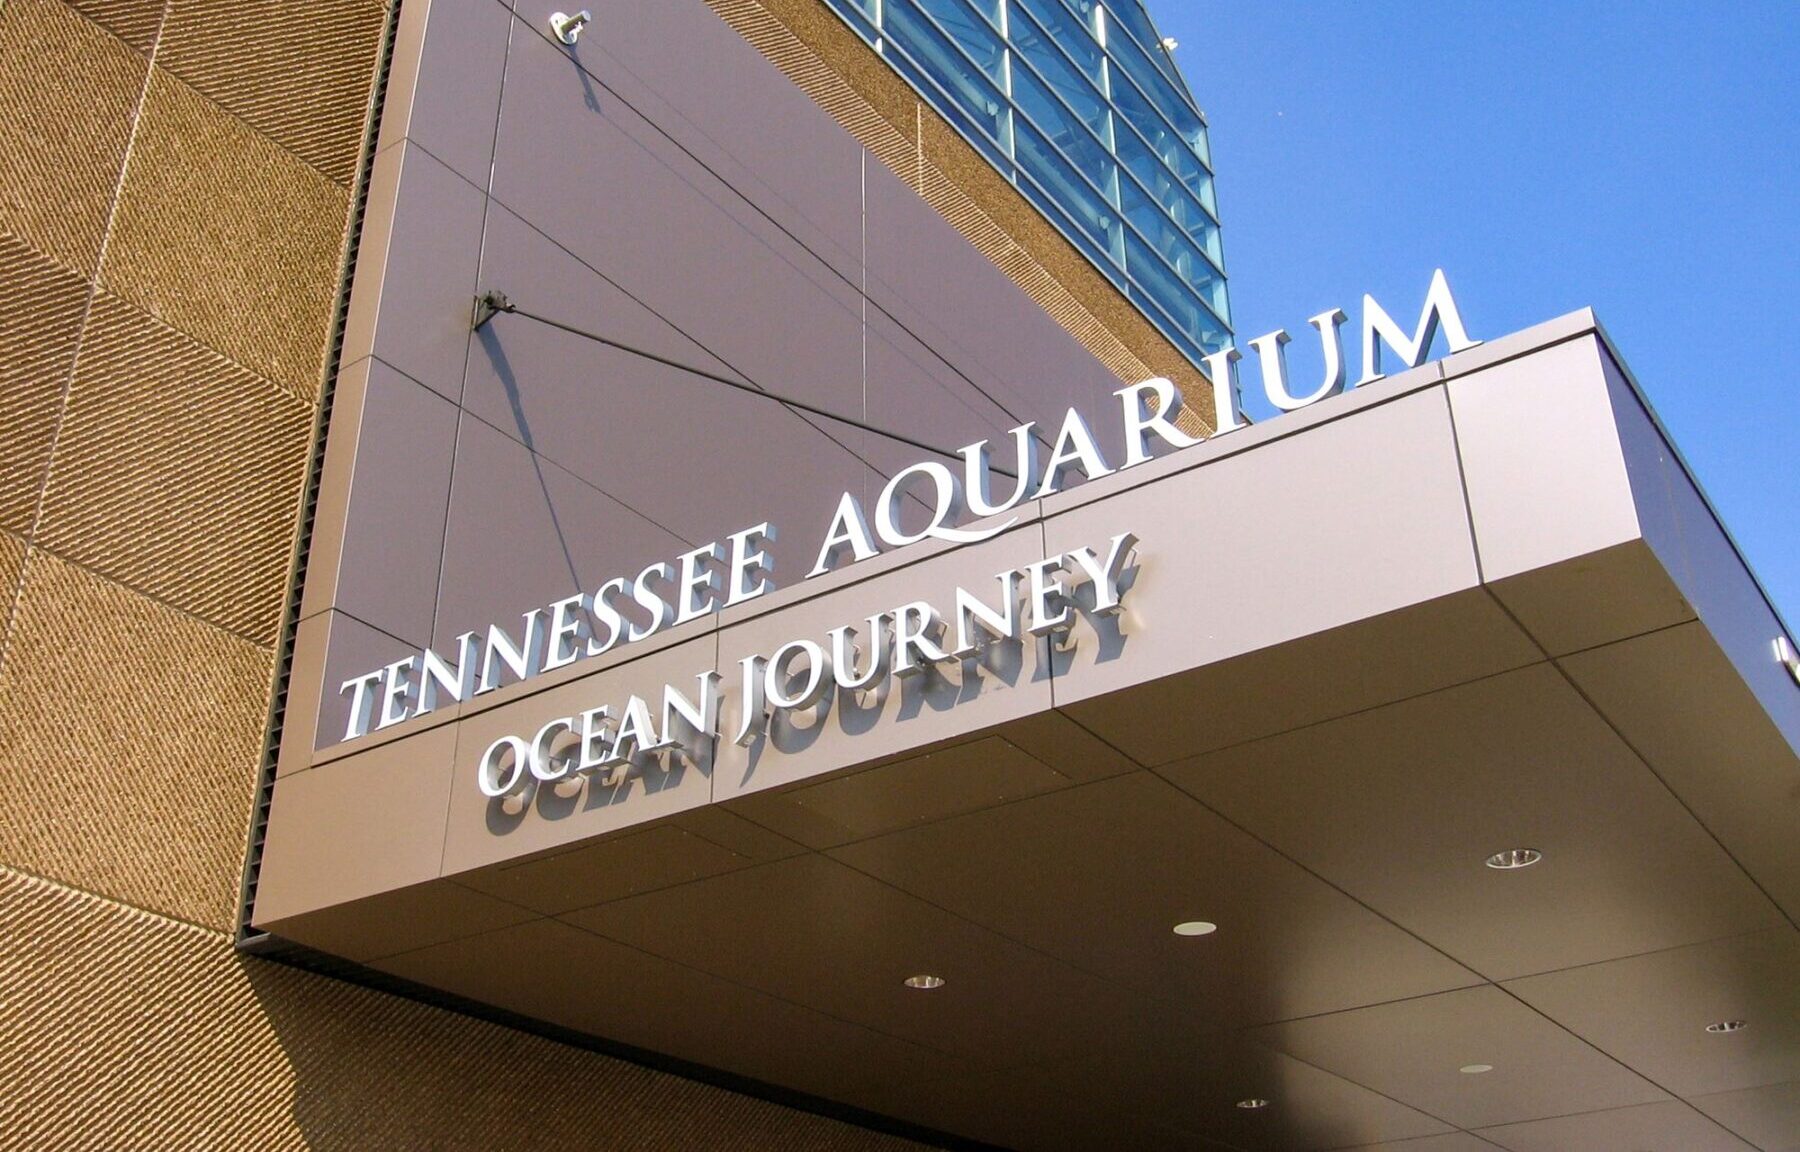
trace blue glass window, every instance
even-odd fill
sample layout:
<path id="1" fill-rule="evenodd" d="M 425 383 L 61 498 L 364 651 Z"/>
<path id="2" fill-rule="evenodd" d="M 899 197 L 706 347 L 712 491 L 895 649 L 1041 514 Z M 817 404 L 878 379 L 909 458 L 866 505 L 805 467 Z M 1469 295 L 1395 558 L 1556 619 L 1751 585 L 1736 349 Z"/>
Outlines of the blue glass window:
<path id="1" fill-rule="evenodd" d="M 1123 25 L 1124 29 L 1142 48 L 1153 66 L 1177 86 L 1185 87 L 1174 65 L 1161 45 L 1162 39 L 1138 0 L 1111 0 L 1109 10 L 1116 24 Z M 1109 28 L 1109 45 L 1111 37 Z"/>
<path id="2" fill-rule="evenodd" d="M 912 0 L 882 0 L 882 31 L 886 39 L 901 51 L 912 69 L 902 67 L 903 73 L 914 72 L 909 78 L 929 96 L 936 89 L 955 103 L 953 121 L 972 125 L 1003 151 L 1008 149 L 1007 99 L 994 81 L 995 74 L 1004 74 L 997 33 L 992 44 L 991 59 L 992 74 L 972 64 L 945 32 L 917 9 Z"/>
<path id="3" fill-rule="evenodd" d="M 1047 35 L 1062 55 L 1098 87 L 1102 82 L 1102 52 L 1089 26 L 1076 17 L 1061 0 L 1018 0 L 1014 11 L 1026 14 L 1023 20 L 1016 20 L 1011 29 L 1012 41 L 1035 60 L 1049 54 L 1041 44 L 1041 35 Z"/>
<path id="4" fill-rule="evenodd" d="M 1117 231 L 1116 212 L 1102 196 L 1083 180 L 1081 174 L 1029 124 L 1019 124 L 1015 139 L 1020 166 L 1029 177 L 1061 206 L 1112 260 L 1117 260 Z"/>
<path id="5" fill-rule="evenodd" d="M 915 6 L 925 11 L 948 38 L 991 79 L 998 83 L 1004 80 L 1004 44 L 996 28 L 985 19 L 977 15 L 966 0 L 883 0 L 903 12 Z"/>
<path id="6" fill-rule="evenodd" d="M 1029 18 L 1021 16 L 1012 26 L 1012 40 L 1030 69 L 1016 69 L 1014 94 L 1017 101 L 1023 105 L 1018 86 L 1019 77 L 1035 72 L 1087 125 L 1102 142 L 1109 139 L 1109 109 L 1099 90 L 1071 64 L 1067 56 L 1043 36 Z"/>
<path id="7" fill-rule="evenodd" d="M 1109 192 L 1112 184 L 1113 159 L 1097 137 L 1029 71 L 1020 68 L 1013 77 L 1013 94 L 1017 105 L 1045 136 L 1081 170 L 1098 189 Z"/>
<path id="8" fill-rule="evenodd" d="M 833 8 L 981 152 L 1181 349 L 1195 360 L 1229 342 L 1229 310 L 1206 125 L 1140 0 L 957 0 L 826 0 Z"/>

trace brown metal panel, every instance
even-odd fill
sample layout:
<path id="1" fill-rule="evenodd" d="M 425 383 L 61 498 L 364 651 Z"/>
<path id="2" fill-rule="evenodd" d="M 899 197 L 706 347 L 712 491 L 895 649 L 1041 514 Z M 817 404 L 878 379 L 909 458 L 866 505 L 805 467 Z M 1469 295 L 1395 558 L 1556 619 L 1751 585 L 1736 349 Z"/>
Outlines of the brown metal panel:
<path id="1" fill-rule="evenodd" d="M 1101 1096 L 1093 1085 L 1070 1086 L 1057 1082 L 1039 1066 L 1024 1066 L 997 1071 L 957 1074 L 920 1083 L 898 1082 L 884 1084 L 867 1104 L 890 1115 L 910 1117 L 935 1128 L 1002 1147 L 1057 1152 L 1083 1152 L 1094 1149 L 1151 1149 L 1162 1152 L 1242 1152 L 1243 1145 L 1227 1144 L 1139 1116 L 1130 1115 Z M 1193 1085 L 1182 1085 L 1183 1100 L 1193 1099 Z"/>
<path id="2" fill-rule="evenodd" d="M 350 717 L 351 696 L 342 687 L 346 680 L 364 675 L 410 655 L 417 657 L 420 645 L 382 632 L 347 614 L 329 610 L 304 619 L 297 628 L 282 737 L 281 775 L 312 767 L 316 750 L 328 750 L 344 741 Z M 391 733 L 364 738 L 373 741 Z M 452 714 L 446 709 L 440 720 Z"/>
<path id="3" fill-rule="evenodd" d="M 459 634 L 499 624 L 518 632 L 521 614 L 569 596 L 595 591 L 612 576 L 635 576 L 642 564 L 679 555 L 691 545 L 492 426 L 465 414 L 460 424 L 433 641 L 441 653 L 455 653 Z"/>
<path id="4" fill-rule="evenodd" d="M 355 464 L 341 536 L 341 555 L 332 603 L 340 610 L 379 630 L 422 647 L 431 640 L 460 412 L 452 404 L 381 362 L 371 360 L 355 440 Z M 318 569 L 309 565 L 309 583 Z"/>
<path id="5" fill-rule="evenodd" d="M 955 1057 L 952 1067 L 1005 1067 L 1027 1051 L 1040 1060 L 1066 1057 L 1118 1033 L 1120 1022 L 1137 1017 L 1139 998 L 821 856 L 808 854 L 565 915 L 559 919 L 620 943 Z M 947 984 L 927 993 L 903 985 L 904 979 L 920 973 L 942 974 Z"/>
<path id="6" fill-rule="evenodd" d="M 752 865 L 759 862 L 678 826 L 672 819 L 570 848 L 561 848 L 522 860 L 512 860 L 457 877 L 457 882 L 545 914 L 558 914 L 586 906 L 657 890 Z"/>
<path id="7" fill-rule="evenodd" d="M 1045 502 L 1047 552 L 1052 555 L 1082 547 L 1104 548 L 1111 536 L 1128 530 L 1140 536 L 1138 574 L 1117 625 L 1124 637 L 1123 659 L 1077 663 L 1053 683 L 1057 705 L 1141 762 L 1156 764 L 1192 752 L 1174 741 L 1195 728 L 1152 725 L 1110 693 L 1472 588 L 1478 577 L 1448 413 L 1441 390 L 1433 388 L 1363 409 L 1292 435 L 1189 467 L 1179 453 L 1160 462 L 1172 472 L 1159 478 L 1155 466 L 1098 480 Z"/>
<path id="8" fill-rule="evenodd" d="M 1695 1097 L 1689 1101 L 1706 1114 L 1766 1152 L 1800 1152 L 1800 1080 L 1745 1090 Z"/>
<path id="9" fill-rule="evenodd" d="M 1482 986 L 1283 1023 L 1257 1031 L 1258 1039 L 1298 1058 L 1466 1129 L 1669 1099 L 1658 1087 L 1494 986 Z M 1489 1064 L 1488 1073 L 1464 1073 L 1461 1068 Z"/>
<path id="10" fill-rule="evenodd" d="M 841 131 L 808 95 L 754 52 L 700 0 L 612 0 L 597 23 L 597 33 L 569 52 L 605 86 L 651 119 L 752 204 L 774 216 L 812 252 L 853 284 L 860 283 L 862 214 L 862 150 L 855 138 Z"/>
<path id="11" fill-rule="evenodd" d="M 120 196 L 101 279 L 111 291 L 308 400 L 317 396 L 347 207 L 347 192 L 162 69 L 153 75 Z M 282 25 L 281 15 L 271 14 L 270 25 Z"/>
<path id="12" fill-rule="evenodd" d="M 371 354 L 455 403 L 463 396 L 465 362 L 471 345 L 470 320 L 483 250 L 483 224 L 489 205 L 482 192 L 419 148 L 404 141 L 375 158 L 370 178 L 368 218 L 357 257 L 358 274 L 345 324 L 343 354 L 345 365 Z"/>
<path id="13" fill-rule="evenodd" d="M 1796 828 L 1800 826 L 1800 758 L 1703 623 L 1691 623 L 1563 658 L 1561 666 L 1604 717 L 1624 732 L 1639 755 L 1791 918 L 1800 917 L 1800 853 L 1795 852 Z M 1792 685 L 1776 685 L 1777 691 L 1792 694 Z"/>
<path id="14" fill-rule="evenodd" d="M 1292 1058 L 1240 1040 L 1213 1040 L 1192 1036 L 1092 1052 L 1048 1071 L 1054 1083 L 1073 1096 L 1104 1100 L 1110 1108 L 1257 1152 L 1309 1152 L 1383 1140 L 1400 1140 L 1449 1133 L 1451 1125 L 1344 1078 Z M 1266 1108 L 1239 1108 L 1239 1100 L 1266 1099 Z M 1154 1032 L 1146 1027 L 1139 1036 L 1146 1041 Z"/>
<path id="15" fill-rule="evenodd" d="M 144 57 L 55 0 L 12 0 L 0 12 L 0 107 L 7 111 L 0 119 L 0 228 L 17 233 L 66 264 L 91 273 L 97 263 L 147 67 Z"/>
<path id="16" fill-rule="evenodd" d="M 1672 469 L 1667 477 L 1681 544 L 1681 565 L 1673 570 L 1684 595 L 1744 685 L 1796 754 L 1800 754 L 1800 685 L 1784 664 L 1773 658 L 1772 643 L 1778 636 L 1795 637 L 1776 611 L 1697 483 L 1684 469 Z"/>
<path id="17" fill-rule="evenodd" d="M 897 678 L 884 689 L 868 693 L 841 693 L 813 708 L 785 715 L 748 747 L 721 739 L 713 797 L 718 800 L 787 785 L 903 752 L 916 751 L 1049 709 L 1051 660 L 1035 637 L 1024 642 L 995 645 L 982 656 L 946 666 L 943 674 Z M 866 619 L 919 599 L 942 605 L 958 585 L 979 591 L 996 587 L 994 575 L 1043 557 L 1038 526 L 1028 521 L 981 544 L 950 549 L 935 541 L 884 557 L 821 578 L 820 583 L 842 582 L 828 593 L 802 583 L 722 614 L 719 658 L 728 722 L 736 723 L 743 682 L 743 660 L 753 655 L 767 657 L 786 643 L 805 636 L 823 641 L 829 629 L 848 624 L 867 630 Z"/>
<path id="18" fill-rule="evenodd" d="M 1135 381 L 1154 374 L 1168 376 L 1193 397 L 1190 432 L 1210 429 L 1210 399 L 1203 377 L 1051 223 L 1025 206 L 1020 193 L 1000 176 L 837 16 L 814 0 L 710 0 L 708 5 L 862 142 L 893 173 L 920 195 L 1120 378 Z M 1015 231 L 1010 235 L 995 220 L 1004 217 Z M 874 180 L 878 169 L 870 164 L 867 178 Z"/>
<path id="19" fill-rule="evenodd" d="M 706 0 L 710 8 L 875 155 L 895 168 L 916 158 L 917 95 L 894 75 L 891 66 L 868 51 L 837 15 L 816 0 Z"/>
<path id="20" fill-rule="evenodd" d="M 645 653 L 627 645 L 620 663 L 550 689 L 527 684 L 482 697 L 479 704 L 465 705 L 449 796 L 448 830 L 443 855 L 443 874 L 450 875 L 551 848 L 571 847 L 599 836 L 707 806 L 716 767 L 704 753 L 691 760 L 673 754 L 664 761 L 637 767 L 611 784 L 603 773 L 590 777 L 572 795 L 558 795 L 554 786 L 537 786 L 527 793 L 523 809 L 483 795 L 475 783 L 481 757 L 492 742 L 504 734 L 530 739 L 547 720 L 578 715 L 582 710 L 606 704 L 618 718 L 632 692 L 643 693 L 659 724 L 661 700 L 651 685 L 672 684 L 694 694 L 697 676 L 713 669 L 717 642 L 705 622 L 663 633 L 681 640 Z M 561 900 L 560 895 L 546 894 L 544 901 Z"/>
<path id="21" fill-rule="evenodd" d="M 1684 1098 L 1800 1080 L 1800 931 L 1786 927 L 1510 981 L 1505 988 L 1599 1048 Z M 1709 1024 L 1743 1020 L 1743 1030 L 1717 1034 L 1706 1031 Z"/>
<path id="22" fill-rule="evenodd" d="M 308 770 L 284 774 L 276 783 L 257 897 L 256 922 L 262 928 L 321 908 L 431 881 L 439 874 L 458 730 L 454 725 L 442 725 Z M 351 959 L 362 959 L 381 950 L 343 934 Z"/>
<path id="23" fill-rule="evenodd" d="M 41 254 L 13 235 L 0 231 L 0 299 L 6 306 L 0 313 L 0 461 L 0 527 L 26 533 L 33 527 L 55 429 L 62 407 L 90 288 L 85 278 Z"/>
<path id="24" fill-rule="evenodd" d="M 1108 394 L 1119 385 L 1110 372 L 962 236 L 944 225 L 935 209 L 895 175 L 871 165 L 866 181 L 868 292 L 871 303 L 889 315 L 898 326 L 994 396 L 1015 418 L 1055 422 L 1070 405 L 1099 418 L 1095 433 L 1107 443 L 1118 402 Z M 879 317 L 873 324 L 874 334 L 888 335 Z M 872 372 L 882 362 L 871 359 Z"/>
<path id="25" fill-rule="evenodd" d="M 0 702 L 9 772 L 31 773 L 0 792 L 0 861 L 175 917 L 224 930 L 230 923 L 271 666 L 271 653 L 38 550 L 33 552 L 0 675 Z"/>
<path id="26" fill-rule="evenodd" d="M 413 141 L 461 176 L 485 188 L 488 179 L 512 12 L 505 3 L 470 0 L 409 0 L 401 6 L 393 56 L 393 69 L 387 84 L 377 148 L 383 150 L 405 138 Z"/>
<path id="27" fill-rule="evenodd" d="M 1682 1101 L 1666 1102 L 1545 1119 L 1481 1129 L 1478 1135 L 1512 1152 L 1561 1152 L 1573 1148 L 1584 1152 L 1639 1152 L 1646 1148 L 1677 1148 L 1685 1152 L 1752 1152 L 1752 1147 Z"/>
<path id="28" fill-rule="evenodd" d="M 1070 785 L 1071 779 L 996 734 L 917 755 L 897 758 L 881 765 L 785 790 L 753 793 L 737 800 L 736 811 L 815 848 L 827 848 L 979 810 Z"/>
<path id="29" fill-rule="evenodd" d="M 933 904 L 1127 987 L 1167 1000 L 1190 1020 L 1223 1027 L 1253 1024 L 1470 985 L 1478 978 L 1147 773 L 1138 773 L 1039 796 L 833 850 L 829 855 Z M 1175 924 L 1193 920 L 1213 922 L 1219 931 L 1193 939 L 1172 933 Z"/>
<path id="30" fill-rule="evenodd" d="M 1457 1132 L 1443 1135 L 1357 1146 L 1342 1152 L 1493 1152 L 1498 1146 L 1469 1133 Z"/>
<path id="31" fill-rule="evenodd" d="M 1035 379 L 1023 374 L 1002 377 L 988 372 L 971 357 L 957 357 L 951 345 L 935 348 L 919 340 L 877 307 L 866 312 L 865 363 L 867 422 L 951 451 L 984 439 L 994 444 L 996 461 L 1007 458 L 1010 429 L 1030 419 L 1052 426 L 1044 435 L 1054 437 L 1054 427 L 1068 407 L 1078 407 L 1093 420 L 1096 435 L 1106 436 L 1104 412 L 1116 406 L 1104 387 L 1103 373 L 1078 349 L 1060 349 L 1070 357 L 1058 366 L 1063 375 Z M 919 449 L 859 432 L 864 456 L 888 476 L 920 460 Z M 1070 381 L 1084 365 L 1090 367 L 1089 386 L 1076 390 Z M 871 503 L 880 490 L 880 480 L 867 497 Z"/>
<path id="32" fill-rule="evenodd" d="M 509 63 L 492 195 L 643 303 L 676 322 L 698 342 L 756 382 L 833 410 L 858 414 L 861 401 L 861 298 L 853 285 L 746 203 L 631 106 L 618 98 L 599 99 L 597 110 L 588 106 L 588 77 L 571 65 L 559 46 L 532 35 L 517 37 Z M 554 314 L 553 302 L 536 299 L 530 287 L 495 284 L 520 304 L 542 314 Z"/>
<path id="33" fill-rule="evenodd" d="M 881 481 L 855 454 L 866 435 L 830 421 L 802 416 L 772 401 L 522 318 L 501 315 L 481 330 L 471 351 L 464 404 L 468 411 L 619 501 L 621 521 L 597 554 L 608 570 L 596 576 L 635 575 L 643 566 L 766 521 L 781 528 L 771 552 L 779 581 L 794 582 L 811 567 L 833 507 L 829 493 L 863 490 Z M 483 258 L 483 283 L 508 287 L 516 302 L 644 352 L 736 380 L 732 368 L 509 211 L 493 208 Z M 851 363 L 841 396 L 828 407 L 861 418 L 857 367 Z M 745 484 L 744 477 L 767 475 L 773 466 L 784 476 L 781 485 Z M 787 377 L 778 375 L 765 382 L 770 389 L 788 390 Z M 673 315 L 682 324 L 693 318 L 685 309 Z M 652 523 L 664 532 L 644 533 Z"/>
<path id="34" fill-rule="evenodd" d="M 915 1081 L 962 1067 L 943 1053 L 617 943 L 556 920 L 541 920 L 379 961 L 375 967 L 538 1018 L 567 1020 L 591 1034 L 744 1075 L 775 1079 L 804 1091 L 840 1098 L 863 1095 L 891 1080 Z M 721 1146 L 744 1146 L 736 1139 L 724 1139 Z M 805 1124 L 796 1117 L 795 1135 Z"/>
<path id="35" fill-rule="evenodd" d="M 1550 664 L 1537 665 L 1164 767 L 1158 771 L 1218 811 L 1457 960 L 1496 981 L 1780 924 L 1780 914 L 1618 735 Z M 1542 851 L 1542 862 L 1514 873 L 1484 867 L 1487 856 L 1517 846 Z"/>
<path id="36" fill-rule="evenodd" d="M 1132 692 L 1129 708 L 1157 718 L 1156 725 L 1132 728 L 1106 721 L 1107 735 L 1153 763 L 1164 763 L 1176 748 L 1202 754 L 1540 661 L 1541 653 L 1485 590 L 1471 589 L 1253 652 L 1140 686 Z M 1112 710 L 1102 701 L 1072 710 L 1086 720 Z"/>
<path id="37" fill-rule="evenodd" d="M 1686 602 L 1657 552 L 1643 539 L 1608 546 L 1566 562 L 1510 576 L 1492 583 L 1492 593 L 1550 656 L 1559 656 L 1693 620 L 1693 608 Z"/>
<path id="38" fill-rule="evenodd" d="M 118 299 L 102 294 L 95 300 L 44 500 L 39 538 L 43 545 L 265 646 L 275 639 L 312 414 L 308 403 L 244 370 Z"/>
<path id="39" fill-rule="evenodd" d="M 385 6 L 377 0 L 319 0 L 299 6 L 277 0 L 174 0 L 158 49 L 157 63 L 342 186 L 350 182 L 359 151 Z"/>
<path id="40" fill-rule="evenodd" d="M 257 924 L 285 940 L 360 963 L 469 936 L 477 936 L 533 919 L 535 913 L 448 881 L 436 880 L 392 889 L 353 903 L 332 906 L 267 922 Z M 264 903 L 259 887 L 258 908 Z"/>
<path id="41" fill-rule="evenodd" d="M 1603 353 L 1597 337 L 1590 335 L 1550 347 L 1538 353 L 1451 379 L 1447 384 L 1463 475 L 1478 545 L 1483 579 L 1492 582 L 1641 537 L 1642 529 L 1601 364 Z"/>

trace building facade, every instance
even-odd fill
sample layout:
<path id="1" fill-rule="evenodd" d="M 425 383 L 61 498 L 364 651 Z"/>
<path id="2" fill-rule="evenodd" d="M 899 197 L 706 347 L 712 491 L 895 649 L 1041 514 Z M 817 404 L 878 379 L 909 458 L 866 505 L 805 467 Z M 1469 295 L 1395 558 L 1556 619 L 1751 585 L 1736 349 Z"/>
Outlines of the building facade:
<path id="1" fill-rule="evenodd" d="M 1006 89 L 1012 135 L 1000 156 L 891 68 L 887 16 L 874 40 L 821 0 L 618 0 L 572 38 L 546 3 L 349 0 L 311 5 L 3 0 L 0 25 L 0 572 L 10 591 L 0 658 L 0 1072 L 0 1144 L 21 1147 L 1088 1147 L 1526 1149 L 1659 1139 L 1687 1148 L 1787 1148 L 1796 1068 L 1793 795 L 1800 687 L 1769 646 L 1783 632 L 1589 314 L 1477 345 L 1457 326 L 1445 359 L 1397 301 L 1385 378 L 1345 348 L 1347 393 L 1248 429 L 1193 355 L 1218 349 L 1134 297 L 1132 270 L 1043 208 L 1018 129 L 1044 129 L 1022 84 Z M 927 484 L 983 439 L 992 447 L 988 519 L 955 518 Z M 836 663 L 864 689 L 822 690 L 819 655 L 863 622 Z M 717 739 L 679 735 L 670 687 Z M 1481 858 L 1528 845 L 1542 860 L 1504 872 Z M 965 645 L 963 592 L 992 615 Z M 1548 406 L 1556 434 L 1517 434 Z"/>
<path id="2" fill-rule="evenodd" d="M 297 13 L 280 4 L 6 2 L 0 6 L 0 318 L 1 570 L 9 595 L 0 669 L 0 755 L 13 782 L 48 743 L 61 747 L 50 788 L 7 787 L 0 823 L 0 978 L 6 1076 L 0 1141 L 11 1147 L 490 1147 L 507 1145 L 529 1113 L 537 1146 L 587 1147 L 610 1138 L 645 1146 L 888 1147 L 904 1141 L 237 952 L 241 866 L 286 657 L 283 618 L 336 345 L 344 277 L 356 243 L 375 125 L 403 15 L 418 48 L 432 4 L 339 0 Z M 723 1 L 711 10 L 967 235 L 972 244 L 1122 377 L 1156 373 L 1197 381 L 1189 362 L 847 29 L 819 5 Z M 535 1084 L 571 1075 L 583 1089 L 551 1101 Z"/>

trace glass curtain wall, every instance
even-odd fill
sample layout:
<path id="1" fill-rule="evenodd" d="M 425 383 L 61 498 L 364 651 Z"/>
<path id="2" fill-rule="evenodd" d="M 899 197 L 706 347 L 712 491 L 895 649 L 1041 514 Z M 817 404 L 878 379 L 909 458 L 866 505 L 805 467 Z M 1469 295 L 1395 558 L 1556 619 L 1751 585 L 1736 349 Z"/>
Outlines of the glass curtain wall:
<path id="1" fill-rule="evenodd" d="M 832 7 L 1037 206 L 1189 356 L 1197 359 L 1230 341 L 1230 319 L 1206 126 L 1188 88 L 1139 0 L 826 0 Z"/>

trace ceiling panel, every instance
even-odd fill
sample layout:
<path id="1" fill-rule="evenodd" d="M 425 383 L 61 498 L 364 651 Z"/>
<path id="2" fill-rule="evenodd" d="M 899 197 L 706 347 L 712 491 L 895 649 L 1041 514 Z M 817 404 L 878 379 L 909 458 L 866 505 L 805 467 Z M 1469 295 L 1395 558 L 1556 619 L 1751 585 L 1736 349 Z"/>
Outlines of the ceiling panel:
<path id="1" fill-rule="evenodd" d="M 579 847 L 497 865 L 459 876 L 458 882 L 549 915 L 657 889 L 746 866 L 756 862 L 667 822 Z"/>
<path id="2" fill-rule="evenodd" d="M 1543 654 L 1483 589 L 1470 589 L 1173 675 L 1124 692 L 1062 706 L 1068 714 L 1145 765 L 1159 764 L 1343 715 L 1542 660 Z"/>
<path id="3" fill-rule="evenodd" d="M 1800 1081 L 1696 1097 L 1690 1103 L 1766 1152 L 1800 1152 Z"/>
<path id="4" fill-rule="evenodd" d="M 1200 1133 L 1255 1152 L 1301 1152 L 1451 1132 L 1453 1126 L 1325 1071 L 1257 1045 L 1235 1040 L 1205 1045 L 1200 1052 L 1186 1055 L 1153 1044 L 1136 1043 L 1126 1048 L 1098 1049 L 1045 1070 L 1070 1095 L 1088 1094 L 1119 1111 L 1172 1127 Z M 1267 1100 L 1261 1108 L 1239 1107 L 1240 1101 Z"/>
<path id="5" fill-rule="evenodd" d="M 1586 1152 L 1750 1152 L 1753 1148 L 1681 1101 L 1668 1101 L 1641 1106 L 1574 1115 L 1482 1129 L 1478 1134 L 1512 1152 L 1564 1152 L 1576 1149 Z"/>
<path id="6" fill-rule="evenodd" d="M 1635 748 L 1792 918 L 1800 915 L 1800 756 L 1704 625 L 1695 622 L 1567 657 L 1559 663 L 1608 719 L 1629 734 Z"/>
<path id="7" fill-rule="evenodd" d="M 833 850 L 833 856 L 926 900 L 1089 971 L 1180 1004 L 1196 1018 L 1227 1025 L 1275 1020 L 1473 984 L 1473 975 L 1387 923 L 1148 773 L 1134 773 Z M 1219 925 L 1212 935 L 1182 938 L 1171 931 L 1175 924 L 1196 919 Z"/>
<path id="8" fill-rule="evenodd" d="M 1044 1152 L 1083 1152 L 1100 1148 L 1191 1149 L 1195 1152 L 1229 1152 L 1236 1147 L 1195 1133 L 1122 1114 L 1091 1090 L 1069 1091 L 1036 1067 L 1028 1066 L 927 1081 L 890 1083 L 855 1102 L 868 1109 L 1002 1147 Z"/>
<path id="9" fill-rule="evenodd" d="M 1471 1128 L 1657 1101 L 1669 1098 L 1655 1086 L 1496 987 L 1484 986 L 1273 1025 L 1254 1033 L 1260 1040 L 1282 1051 L 1462 1127 Z M 1463 1073 L 1462 1067 L 1491 1065 L 1486 1073 Z"/>
<path id="10" fill-rule="evenodd" d="M 1800 1080 L 1800 931 L 1784 928 L 1508 982 L 1508 990 L 1678 1095 L 1686 1097 Z M 1742 1031 L 1715 1035 L 1705 1030 L 1708 1023 L 1745 1020 Z"/>
<path id="11" fill-rule="evenodd" d="M 1341 1152 L 1495 1152 L 1497 1146 L 1474 1135 L 1462 1132 L 1453 1132 L 1444 1135 L 1358 1146 Z"/>
<path id="12" fill-rule="evenodd" d="M 778 792 L 753 793 L 735 800 L 736 811 L 813 847 L 832 846 L 976 810 L 1069 785 L 1071 779 L 999 736 L 990 736 Z"/>
<path id="13" fill-rule="evenodd" d="M 1542 664 L 1160 768 L 1158 772 L 1261 838 L 1479 972 L 1497 980 L 1778 925 L 1781 915 L 1733 861 L 1552 666 Z M 1488 854 L 1514 847 L 1537 848 L 1545 858 L 1532 868 L 1507 873 L 1482 866 Z"/>
<path id="14" fill-rule="evenodd" d="M 1139 1012 L 1133 996 L 818 855 L 785 860 L 569 914 L 567 921 L 622 943 L 888 1033 L 961 1056 L 989 1068 L 1059 1057 L 1115 1038 Z M 924 992 L 903 986 L 904 979 L 924 973 L 945 979 L 942 988 Z"/>
<path id="15" fill-rule="evenodd" d="M 542 920 L 380 961 L 373 966 L 398 976 L 597 1036 L 814 1094 L 847 1098 L 886 1083 L 942 1076 L 963 1066 L 947 1055 L 810 1010 L 611 942 L 554 920 Z"/>

